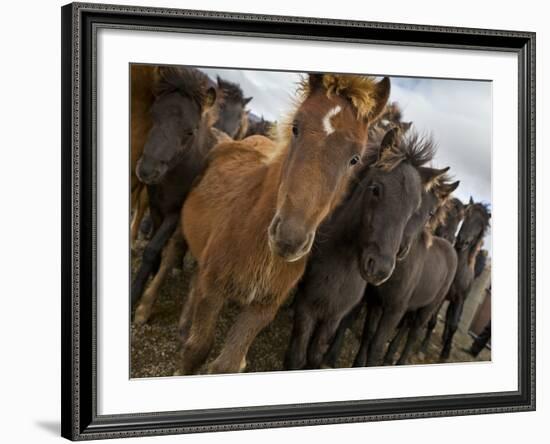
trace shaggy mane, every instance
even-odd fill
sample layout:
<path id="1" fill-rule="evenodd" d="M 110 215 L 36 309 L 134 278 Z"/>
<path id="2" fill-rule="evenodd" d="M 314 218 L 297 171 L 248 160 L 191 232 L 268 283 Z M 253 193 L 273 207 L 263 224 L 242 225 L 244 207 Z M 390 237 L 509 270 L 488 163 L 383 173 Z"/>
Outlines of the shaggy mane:
<path id="1" fill-rule="evenodd" d="M 326 91 L 328 97 L 335 95 L 349 99 L 353 105 L 357 113 L 357 118 L 367 118 L 371 112 L 376 103 L 374 93 L 376 83 L 373 77 L 356 75 L 334 74 L 323 74 L 322 80 L 323 86 Z M 311 94 L 308 76 L 302 76 L 299 84 L 298 91 L 301 96 L 300 103 Z"/>
<path id="2" fill-rule="evenodd" d="M 399 144 L 383 150 L 382 155 L 378 159 L 379 149 L 369 149 L 364 160 L 367 165 L 372 165 L 383 170 L 389 172 L 396 168 L 402 162 L 408 162 L 416 168 L 423 166 L 432 161 L 435 155 L 436 150 L 436 146 L 432 139 L 428 137 L 422 136 L 415 132 L 400 140 Z"/>
<path id="3" fill-rule="evenodd" d="M 223 95 L 223 99 L 227 102 L 229 101 L 233 102 L 242 103 L 244 100 L 244 94 L 240 86 L 237 84 L 223 79 L 218 76 L 217 79 L 218 86 L 221 91 Z"/>
<path id="4" fill-rule="evenodd" d="M 155 94 L 158 95 L 168 94 L 174 92 L 178 92 L 196 102 L 202 108 L 205 101 L 208 88 L 210 85 L 210 80 L 205 74 L 198 70 L 193 68 L 177 67 L 165 66 L 167 67 L 158 67 L 157 72 L 158 75 L 155 84 Z"/>

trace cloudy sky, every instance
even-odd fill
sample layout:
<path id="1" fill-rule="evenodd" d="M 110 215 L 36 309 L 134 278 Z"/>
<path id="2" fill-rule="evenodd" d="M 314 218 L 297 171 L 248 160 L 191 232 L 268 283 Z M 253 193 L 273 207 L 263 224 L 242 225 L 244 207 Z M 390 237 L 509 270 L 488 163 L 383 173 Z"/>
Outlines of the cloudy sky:
<path id="1" fill-rule="evenodd" d="M 450 166 L 450 172 L 456 180 L 460 180 L 460 185 L 455 194 L 466 203 L 472 195 L 474 200 L 491 204 L 492 94 L 491 83 L 486 81 L 455 80 L 397 77 L 391 77 L 391 94 L 390 101 L 397 101 L 402 108 L 404 121 L 413 121 L 415 129 L 421 133 L 431 135 L 436 142 L 438 148 L 433 165 L 440 168 Z M 245 95 L 254 97 L 248 107 L 256 114 L 271 120 L 277 120 L 291 108 L 296 84 L 301 74 L 295 73 L 246 70 L 212 69 L 204 69 L 213 79 L 217 75 L 240 85 Z M 491 248 L 491 237 L 489 232 L 486 242 L 486 248 Z"/>

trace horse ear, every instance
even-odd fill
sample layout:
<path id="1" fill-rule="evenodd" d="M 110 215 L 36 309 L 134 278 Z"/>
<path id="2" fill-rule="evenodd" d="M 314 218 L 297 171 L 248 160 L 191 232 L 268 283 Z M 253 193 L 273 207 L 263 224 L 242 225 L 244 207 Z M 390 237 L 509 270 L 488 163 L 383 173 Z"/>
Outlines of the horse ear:
<path id="1" fill-rule="evenodd" d="M 375 84 L 374 89 L 374 98 L 375 102 L 374 106 L 369 115 L 369 120 L 372 122 L 376 120 L 382 114 L 384 110 L 390 95 L 390 80 L 388 77 L 384 77 L 381 81 Z"/>
<path id="2" fill-rule="evenodd" d="M 422 183 L 427 191 L 430 189 L 436 184 L 438 179 L 446 173 L 451 167 L 447 167 L 442 169 L 436 169 L 428 167 L 421 167 L 419 169 L 418 168 Z"/>
<path id="3" fill-rule="evenodd" d="M 473 205 L 474 203 L 473 197 L 471 195 L 469 201 L 468 205 Z"/>
<path id="4" fill-rule="evenodd" d="M 323 79 L 323 75 L 321 74 L 316 74 L 310 73 L 308 76 L 308 82 L 310 91 L 312 92 L 322 87 Z"/>
<path id="5" fill-rule="evenodd" d="M 381 153 L 386 150 L 399 145 L 399 142 L 400 132 L 399 128 L 396 127 L 386 132 L 381 142 L 380 149 Z"/>
<path id="6" fill-rule="evenodd" d="M 213 87 L 209 87 L 206 92 L 206 94 L 204 102 L 204 108 L 207 109 L 211 108 L 214 104 L 216 100 L 217 94 L 216 89 Z"/>
<path id="7" fill-rule="evenodd" d="M 400 125 L 400 127 L 403 133 L 405 133 L 412 127 L 413 123 L 412 121 L 408 122 L 402 122 Z"/>
<path id="8" fill-rule="evenodd" d="M 441 193 L 440 198 L 445 199 L 455 191 L 458 187 L 460 183 L 460 181 L 455 181 L 455 182 L 448 184 L 443 184 L 441 187 Z"/>
<path id="9" fill-rule="evenodd" d="M 245 106 L 254 98 L 252 97 L 247 97 L 249 98 L 244 98 L 243 101 L 243 105 Z"/>
<path id="10" fill-rule="evenodd" d="M 221 84 L 222 80 L 218 74 L 216 77 L 216 79 L 218 86 Z"/>

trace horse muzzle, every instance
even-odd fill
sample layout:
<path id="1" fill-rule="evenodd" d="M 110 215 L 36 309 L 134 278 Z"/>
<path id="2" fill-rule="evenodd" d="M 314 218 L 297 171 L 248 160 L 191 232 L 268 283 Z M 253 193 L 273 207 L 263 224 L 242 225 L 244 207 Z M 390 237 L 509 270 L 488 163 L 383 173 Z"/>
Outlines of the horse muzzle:
<path id="1" fill-rule="evenodd" d="M 366 252 L 361 255 L 359 266 L 360 273 L 363 279 L 374 286 L 379 286 L 388 280 L 391 276 L 395 267 L 395 260 L 389 257 L 374 254 Z"/>
<path id="2" fill-rule="evenodd" d="M 315 235 L 314 231 L 307 233 L 300 229 L 296 226 L 285 222 L 279 216 L 275 216 L 268 229 L 268 241 L 271 252 L 280 257 L 287 262 L 294 262 L 299 260 L 310 252 L 314 239 Z"/>

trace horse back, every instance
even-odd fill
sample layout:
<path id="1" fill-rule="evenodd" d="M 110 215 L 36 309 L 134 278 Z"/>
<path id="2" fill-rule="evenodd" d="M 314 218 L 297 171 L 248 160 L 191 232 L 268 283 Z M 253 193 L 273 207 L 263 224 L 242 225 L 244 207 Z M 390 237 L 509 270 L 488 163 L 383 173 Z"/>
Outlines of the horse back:
<path id="1" fill-rule="evenodd" d="M 457 267 L 457 256 L 455 251 L 451 244 L 446 240 L 442 238 L 434 236 L 431 246 L 428 250 L 425 257 L 420 279 L 411 298 L 409 309 L 416 309 L 427 305 L 438 299 L 443 298 L 447 293 L 454 279 Z"/>

